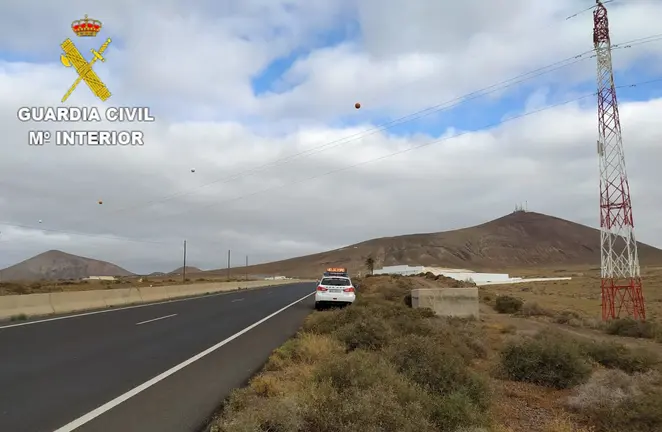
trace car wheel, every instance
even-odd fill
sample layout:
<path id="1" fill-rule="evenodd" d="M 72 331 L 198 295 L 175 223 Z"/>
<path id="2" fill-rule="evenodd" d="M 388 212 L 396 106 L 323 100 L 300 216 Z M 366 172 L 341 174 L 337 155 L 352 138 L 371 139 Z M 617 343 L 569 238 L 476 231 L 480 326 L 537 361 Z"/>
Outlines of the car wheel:
<path id="1" fill-rule="evenodd" d="M 321 311 L 321 306 L 319 302 L 315 302 L 315 310 L 319 311 L 320 309 Z"/>

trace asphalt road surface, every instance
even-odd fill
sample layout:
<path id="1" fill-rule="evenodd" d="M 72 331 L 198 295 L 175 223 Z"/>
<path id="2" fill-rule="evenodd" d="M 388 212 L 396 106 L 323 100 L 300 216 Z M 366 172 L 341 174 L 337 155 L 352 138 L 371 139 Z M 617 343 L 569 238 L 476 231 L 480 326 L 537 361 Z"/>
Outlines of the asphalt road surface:
<path id="1" fill-rule="evenodd" d="M 199 430 L 232 389 L 243 385 L 264 363 L 269 354 L 295 333 L 305 318 L 313 309 L 314 283 L 298 283 L 261 289 L 235 292 L 57 319 L 0 327 L 0 431 L 5 432 L 119 432 L 182 432 Z"/>

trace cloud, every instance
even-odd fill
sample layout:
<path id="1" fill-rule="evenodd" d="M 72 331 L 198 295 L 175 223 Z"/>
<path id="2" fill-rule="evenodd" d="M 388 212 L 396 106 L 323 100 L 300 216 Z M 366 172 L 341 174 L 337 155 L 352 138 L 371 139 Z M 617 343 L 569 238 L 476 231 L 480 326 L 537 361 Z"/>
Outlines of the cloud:
<path id="1" fill-rule="evenodd" d="M 594 225 L 598 221 L 595 99 L 587 98 L 498 124 L 506 120 L 594 90 L 595 58 L 461 105 L 438 111 L 394 129 L 379 125 L 576 54 L 591 48 L 590 12 L 565 20 L 584 6 L 568 1 L 533 6 L 528 2 L 463 2 L 285 1 L 203 2 L 194 7 L 188 2 L 171 0 L 163 2 L 73 2 L 64 9 L 48 6 L 29 11 L 29 3 L 3 3 L 0 20 L 0 107 L 3 156 L 0 160 L 0 267 L 52 248 L 112 261 L 133 271 L 168 270 L 180 265 L 183 240 L 187 240 L 191 266 L 222 268 L 230 248 L 237 264 L 265 261 L 321 251 L 380 236 L 445 230 L 480 223 L 511 211 L 516 204 L 527 201 L 530 209 Z M 41 124 L 21 123 L 15 115 L 20 106 L 56 106 L 77 75 L 59 64 L 59 53 L 53 43 L 72 36 L 66 26 L 83 13 L 102 20 L 112 40 L 107 62 L 94 67 L 114 94 L 107 104 L 95 100 L 83 83 L 67 103 L 104 108 L 108 105 L 149 106 L 157 120 L 153 123 Z M 626 157 L 639 239 L 661 246 L 659 173 L 662 103 L 661 86 L 652 85 L 619 90 Z M 146 143 L 140 147 L 27 146 L 28 131 L 38 129 L 141 129 Z M 615 41 L 655 35 L 662 12 L 660 4 L 637 2 L 615 5 L 611 16 Z M 614 52 L 618 83 L 646 81 L 662 65 L 662 43 L 649 43 Z M 253 78 L 270 71 L 275 61 L 288 56 L 292 60 L 276 74 L 273 89 L 257 93 Z M 40 31 L 23 32 L 40 37 L 12 38 L 21 19 Z M 98 46 L 75 38 L 82 52 Z M 355 101 L 363 102 L 362 110 L 354 110 Z"/>

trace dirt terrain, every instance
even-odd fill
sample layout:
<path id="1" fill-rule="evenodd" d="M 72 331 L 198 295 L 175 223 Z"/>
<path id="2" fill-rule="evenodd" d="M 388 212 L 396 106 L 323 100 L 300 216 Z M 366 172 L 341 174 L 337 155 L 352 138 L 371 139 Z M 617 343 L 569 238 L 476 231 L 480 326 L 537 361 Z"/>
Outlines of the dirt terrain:
<path id="1" fill-rule="evenodd" d="M 349 308 L 312 313 L 298 335 L 273 353 L 263 371 L 253 378 L 246 388 L 236 390 L 206 430 L 213 432 L 237 432 L 249 430 L 334 431 L 377 430 L 372 425 L 379 424 L 383 430 L 489 432 L 659 432 L 662 428 L 662 382 L 660 378 L 662 347 L 659 341 L 610 335 L 603 324 L 590 322 L 600 307 L 584 304 L 570 320 L 559 320 L 575 306 L 575 297 L 565 296 L 551 304 L 542 303 L 547 296 L 542 294 L 538 305 L 526 300 L 515 313 L 496 312 L 495 297 L 529 291 L 508 291 L 504 286 L 481 289 L 480 320 L 445 319 L 407 306 L 407 294 L 411 289 L 456 286 L 458 282 L 442 278 L 400 277 L 378 276 L 361 280 L 360 300 Z M 585 294 L 593 289 L 588 279 L 576 285 L 575 294 Z M 328 416 L 330 406 L 336 415 Z M 543 304 L 557 309 L 543 309 Z M 647 275 L 653 280 L 654 270 Z"/>
<path id="2" fill-rule="evenodd" d="M 528 302 L 536 303 L 544 309 L 559 312 L 565 310 L 569 310 L 579 314 L 582 318 L 597 320 L 601 318 L 600 294 L 600 270 L 596 267 L 575 267 L 562 269 L 523 269 L 515 270 L 516 274 L 528 277 L 573 277 L 568 281 L 556 281 L 484 286 L 480 288 L 483 295 L 500 295 L 507 294 L 517 296 Z M 655 320 L 662 319 L 662 266 L 642 267 L 643 290 L 647 308 L 647 318 Z"/>

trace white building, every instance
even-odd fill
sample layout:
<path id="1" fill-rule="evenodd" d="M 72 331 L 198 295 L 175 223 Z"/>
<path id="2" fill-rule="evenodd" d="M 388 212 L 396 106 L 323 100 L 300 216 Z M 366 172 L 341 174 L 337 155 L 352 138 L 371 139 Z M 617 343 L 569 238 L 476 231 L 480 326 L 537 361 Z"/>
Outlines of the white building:
<path id="1" fill-rule="evenodd" d="M 569 280 L 572 278 L 547 278 L 525 279 L 517 277 L 510 277 L 509 274 L 489 273 L 479 273 L 465 269 L 453 269 L 434 267 L 417 266 L 411 267 L 407 265 L 397 265 L 395 266 L 388 266 L 374 271 L 374 275 L 384 274 L 415 275 L 429 272 L 435 275 L 440 275 L 461 281 L 472 281 L 477 285 L 504 284 L 513 283 L 556 280 Z"/>
<path id="2" fill-rule="evenodd" d="M 83 278 L 83 280 L 98 280 L 113 281 L 117 279 L 113 276 L 90 276 L 86 278 Z"/>

